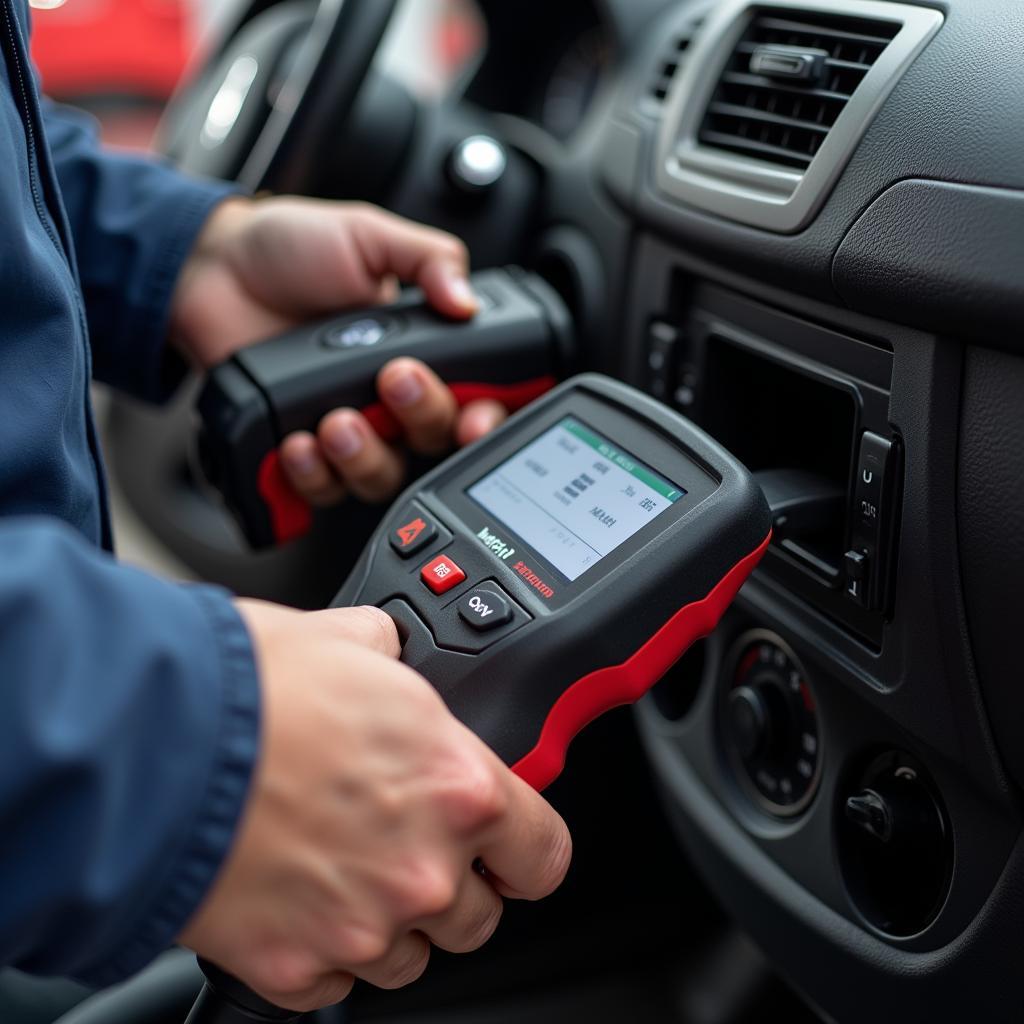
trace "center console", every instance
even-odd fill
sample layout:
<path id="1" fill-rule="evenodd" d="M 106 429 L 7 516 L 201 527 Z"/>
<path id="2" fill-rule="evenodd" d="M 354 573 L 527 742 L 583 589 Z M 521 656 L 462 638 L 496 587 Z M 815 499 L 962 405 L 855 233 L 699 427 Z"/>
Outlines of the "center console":
<path id="1" fill-rule="evenodd" d="M 685 413 L 735 451 L 761 483 L 772 508 L 775 538 L 763 562 L 715 633 L 677 665 L 638 710 L 640 731 L 677 834 L 714 893 L 812 999 L 830 1010 L 841 997 L 851 1021 L 881 1010 L 881 1020 L 945 1019 L 944 1001 L 963 1006 L 979 995 L 976 983 L 960 989 L 970 958 L 947 960 L 949 948 L 971 934 L 985 955 L 1004 958 L 1012 905 L 989 900 L 1016 855 L 1017 820 L 983 714 L 964 624 L 954 507 L 962 378 L 959 352 L 933 337 L 847 313 L 712 271 L 685 249 L 651 235 L 638 239 L 627 332 L 631 380 Z M 920 971 L 921 985 L 907 983 L 907 972 Z"/>

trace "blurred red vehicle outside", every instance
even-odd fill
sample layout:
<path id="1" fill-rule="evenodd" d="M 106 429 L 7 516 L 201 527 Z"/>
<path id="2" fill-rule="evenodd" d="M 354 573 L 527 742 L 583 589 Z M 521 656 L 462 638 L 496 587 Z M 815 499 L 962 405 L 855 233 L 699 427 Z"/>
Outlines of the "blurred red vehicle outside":
<path id="1" fill-rule="evenodd" d="M 195 46 L 193 17 L 187 0 L 72 0 L 52 10 L 34 11 L 33 55 L 42 73 L 44 88 L 53 96 L 74 101 L 121 98 L 140 99 L 161 103 L 172 93 Z"/>

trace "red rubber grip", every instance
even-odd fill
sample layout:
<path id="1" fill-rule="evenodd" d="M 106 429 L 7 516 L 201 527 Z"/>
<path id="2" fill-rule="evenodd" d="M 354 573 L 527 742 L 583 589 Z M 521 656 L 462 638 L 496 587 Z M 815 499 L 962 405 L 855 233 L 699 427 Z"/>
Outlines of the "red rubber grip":
<path id="1" fill-rule="evenodd" d="M 279 451 L 275 448 L 265 455 L 258 469 L 257 485 L 259 494 L 269 511 L 273 533 L 277 544 L 283 544 L 309 533 L 312 523 L 312 512 L 308 503 L 295 492 L 281 465 Z"/>
<path id="2" fill-rule="evenodd" d="M 278 451 L 274 449 L 266 454 L 258 467 L 257 480 L 258 493 L 267 506 L 276 543 L 283 544 L 307 534 L 312 524 L 312 513 L 310 507 L 293 489 L 281 466 Z M 519 410 L 554 387 L 558 380 L 552 376 L 543 376 L 525 381 L 507 385 L 475 382 L 457 382 L 448 384 L 459 408 L 481 399 L 497 400 L 511 413 Z M 377 434 L 388 443 L 399 441 L 402 432 L 399 423 L 383 403 L 376 402 L 360 410 Z"/>
<path id="3" fill-rule="evenodd" d="M 772 536 L 770 532 L 760 546 L 735 565 L 705 597 L 681 608 L 632 655 L 623 663 L 595 670 L 577 681 L 564 692 L 549 712 L 535 747 L 514 765 L 512 770 L 538 791 L 544 790 L 562 773 L 570 741 L 588 724 L 612 708 L 636 702 L 656 684 L 694 642 L 713 631 L 743 584 L 766 552 Z"/>

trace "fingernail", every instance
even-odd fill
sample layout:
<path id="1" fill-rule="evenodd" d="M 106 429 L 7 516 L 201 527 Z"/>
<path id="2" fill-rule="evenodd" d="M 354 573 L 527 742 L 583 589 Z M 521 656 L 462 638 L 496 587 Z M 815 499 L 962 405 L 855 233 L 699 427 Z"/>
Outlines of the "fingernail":
<path id="1" fill-rule="evenodd" d="M 303 448 L 296 451 L 290 451 L 288 457 L 288 463 L 291 469 L 299 475 L 304 476 L 310 475 L 317 469 L 317 457 L 314 449 L 310 448 Z"/>
<path id="2" fill-rule="evenodd" d="M 329 429 L 324 432 L 324 444 L 335 457 L 341 459 L 348 459 L 357 455 L 363 446 L 363 438 L 360 431 L 351 421 L 343 419 L 331 425 Z"/>
<path id="3" fill-rule="evenodd" d="M 423 384 L 418 375 L 411 370 L 396 373 L 386 377 L 385 393 L 387 398 L 396 405 L 400 407 L 411 406 L 422 399 L 424 392 Z"/>
<path id="4" fill-rule="evenodd" d="M 454 301 L 465 309 L 475 311 L 479 308 L 479 301 L 467 279 L 463 277 L 455 277 L 450 280 L 449 287 L 450 295 Z"/>

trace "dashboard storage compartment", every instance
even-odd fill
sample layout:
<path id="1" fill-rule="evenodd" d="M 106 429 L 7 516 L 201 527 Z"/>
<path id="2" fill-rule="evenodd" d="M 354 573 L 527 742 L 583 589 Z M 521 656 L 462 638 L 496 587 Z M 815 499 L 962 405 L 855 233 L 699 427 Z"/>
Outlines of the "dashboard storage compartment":
<path id="1" fill-rule="evenodd" d="M 712 435 L 721 438 L 758 477 L 775 517 L 776 542 L 800 565 L 829 586 L 838 586 L 845 547 L 845 503 L 855 434 L 856 404 L 852 389 L 806 374 L 736 345 L 721 335 L 712 335 L 707 344 L 704 380 L 704 398 L 700 414 L 702 424 Z"/>
<path id="2" fill-rule="evenodd" d="M 636 370 L 650 392 L 676 406 L 734 451 L 755 475 L 773 510 L 774 538 L 761 569 L 874 647 L 880 648 L 885 621 L 892 619 L 903 446 L 888 417 L 894 357 L 887 341 L 854 338 L 776 310 L 676 271 L 666 274 L 669 285 L 644 327 L 644 365 Z"/>

